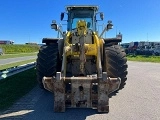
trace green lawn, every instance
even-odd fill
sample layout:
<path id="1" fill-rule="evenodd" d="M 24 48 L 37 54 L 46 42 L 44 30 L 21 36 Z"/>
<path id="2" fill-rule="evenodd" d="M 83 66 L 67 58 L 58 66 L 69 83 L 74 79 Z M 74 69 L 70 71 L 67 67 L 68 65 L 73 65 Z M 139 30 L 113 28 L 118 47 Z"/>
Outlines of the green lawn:
<path id="1" fill-rule="evenodd" d="M 37 53 L 20 53 L 18 54 L 5 54 L 0 56 L 0 60 L 1 59 L 13 58 L 18 57 L 30 56 L 34 56 L 35 55 L 36 57 Z"/>
<path id="2" fill-rule="evenodd" d="M 2 110 L 8 108 L 10 106 L 17 100 L 23 96 L 36 86 L 37 82 L 36 81 L 36 72 L 35 68 L 33 68 L 28 70 L 27 70 L 18 74 L 14 75 L 2 80 L 0 80 L 0 110 Z"/>
<path id="3" fill-rule="evenodd" d="M 28 60 L 14 63 L 3 65 L 0 66 L 0 70 L 7 69 L 12 67 L 21 65 L 26 64 L 31 62 L 35 62 L 37 60 L 34 59 L 30 59 L 32 60 Z"/>
<path id="4" fill-rule="evenodd" d="M 140 55 L 134 56 L 136 55 L 127 55 L 128 62 L 129 61 L 134 61 L 147 62 L 151 62 L 160 63 L 160 56 L 150 56 Z"/>

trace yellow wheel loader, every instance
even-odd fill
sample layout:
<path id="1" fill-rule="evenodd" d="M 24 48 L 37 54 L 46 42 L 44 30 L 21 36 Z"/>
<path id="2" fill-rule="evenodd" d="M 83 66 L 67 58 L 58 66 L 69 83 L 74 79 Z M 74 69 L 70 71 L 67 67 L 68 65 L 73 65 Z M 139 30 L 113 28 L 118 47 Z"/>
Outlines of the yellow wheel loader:
<path id="1" fill-rule="evenodd" d="M 98 26 L 98 21 L 97 17 L 99 13 L 99 19 L 103 20 L 104 16 L 102 12 L 98 12 L 98 6 L 66 6 L 66 12 L 61 13 L 61 20 L 63 20 L 66 13 L 68 17 L 67 22 L 67 28 L 66 32 L 61 31 L 61 26 L 58 25 L 55 20 L 52 21 L 51 28 L 57 31 L 61 37 L 55 38 L 43 38 L 42 42 L 46 44 L 40 48 L 38 55 L 36 68 L 37 70 L 37 79 L 40 87 L 44 88 L 53 93 L 54 97 L 54 112 L 65 112 L 66 108 L 91 108 L 96 109 L 100 112 L 109 112 L 109 96 L 110 94 L 123 88 L 127 79 L 127 61 L 125 52 L 119 45 L 122 39 L 122 35 L 118 34 L 115 38 L 103 38 L 104 33 L 113 28 L 112 21 L 108 21 L 107 25 L 106 25 L 101 34 L 99 34 L 97 30 Z"/>

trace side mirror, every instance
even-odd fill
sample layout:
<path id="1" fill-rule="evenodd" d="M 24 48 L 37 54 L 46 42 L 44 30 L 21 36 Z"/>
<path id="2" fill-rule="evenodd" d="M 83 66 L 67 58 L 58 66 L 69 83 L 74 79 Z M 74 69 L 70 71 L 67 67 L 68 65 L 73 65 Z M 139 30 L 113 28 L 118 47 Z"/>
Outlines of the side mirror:
<path id="1" fill-rule="evenodd" d="M 64 13 L 61 13 L 61 21 L 62 21 L 64 17 Z"/>
<path id="2" fill-rule="evenodd" d="M 106 29 L 107 30 L 114 28 L 113 27 L 112 21 L 108 21 L 108 23 Z"/>
<path id="3" fill-rule="evenodd" d="M 101 11 L 100 16 L 101 20 L 105 19 L 104 18 L 104 15 Z"/>

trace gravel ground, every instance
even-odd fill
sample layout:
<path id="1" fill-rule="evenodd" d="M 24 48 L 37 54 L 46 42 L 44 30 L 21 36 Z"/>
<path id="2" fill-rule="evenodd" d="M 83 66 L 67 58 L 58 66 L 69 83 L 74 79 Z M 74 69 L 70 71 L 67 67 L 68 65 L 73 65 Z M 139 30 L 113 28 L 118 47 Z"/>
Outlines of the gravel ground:
<path id="1" fill-rule="evenodd" d="M 110 112 L 107 114 L 99 114 L 98 115 L 97 110 L 87 109 L 66 109 L 66 113 L 54 113 L 53 110 L 53 94 L 42 90 L 37 87 L 35 87 L 32 91 L 15 103 L 12 107 L 7 110 L 0 113 L 0 119 L 9 120 L 86 120 L 115 120 L 119 119 L 120 120 L 160 120 L 160 84 L 160 64 L 156 63 L 138 62 L 133 62 L 129 61 L 128 64 L 129 66 L 128 71 L 129 71 L 127 83 L 124 89 L 120 91 L 117 95 L 113 96 L 110 99 Z"/>

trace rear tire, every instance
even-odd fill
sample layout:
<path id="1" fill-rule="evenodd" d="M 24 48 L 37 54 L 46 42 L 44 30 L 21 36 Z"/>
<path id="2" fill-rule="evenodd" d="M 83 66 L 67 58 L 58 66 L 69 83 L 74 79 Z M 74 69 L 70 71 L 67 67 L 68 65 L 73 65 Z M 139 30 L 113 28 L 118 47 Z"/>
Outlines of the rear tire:
<path id="1" fill-rule="evenodd" d="M 119 89 L 117 91 L 123 88 L 126 83 L 125 83 L 127 79 L 127 77 L 126 77 L 128 73 L 127 70 L 128 65 L 127 64 L 127 60 L 125 50 L 123 49 L 118 45 L 113 45 L 111 46 L 105 46 L 104 57 L 105 60 L 104 61 L 105 66 L 104 71 L 106 71 L 108 76 L 110 77 L 117 78 L 115 77 L 120 77 L 121 79 L 121 83 Z"/>
<path id="2" fill-rule="evenodd" d="M 58 51 L 58 44 L 49 44 L 51 45 L 47 45 L 41 46 L 41 47 L 38 54 L 36 69 L 37 80 L 40 87 L 43 88 L 44 88 L 43 86 L 42 79 L 44 76 L 49 77 L 51 77 L 55 75 L 56 73 L 57 67 Z"/>

